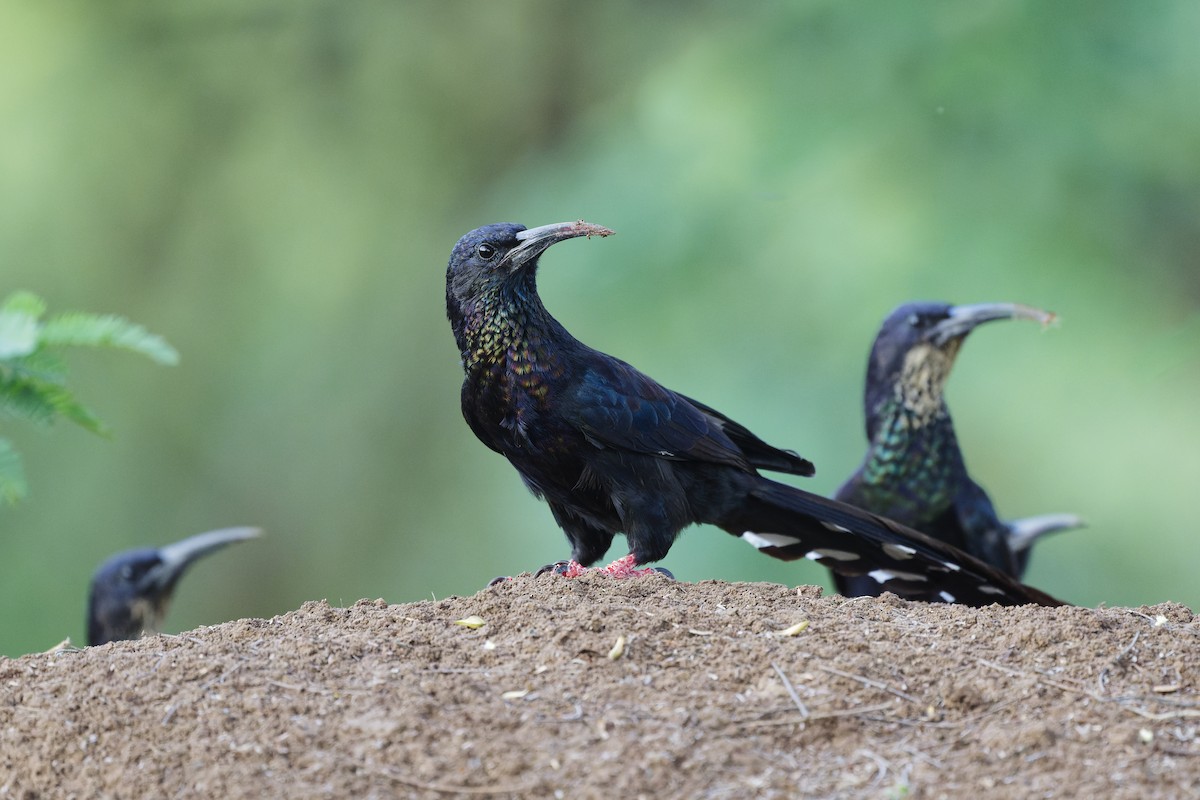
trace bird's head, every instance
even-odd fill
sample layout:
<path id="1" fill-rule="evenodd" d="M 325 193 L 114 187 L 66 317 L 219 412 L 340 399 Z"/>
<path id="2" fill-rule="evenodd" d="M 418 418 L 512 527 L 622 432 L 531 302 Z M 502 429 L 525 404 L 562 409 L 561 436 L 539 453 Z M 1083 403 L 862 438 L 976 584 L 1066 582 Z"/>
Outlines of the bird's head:
<path id="1" fill-rule="evenodd" d="M 540 255 L 553 244 L 572 238 L 611 235 L 612 230 L 580 220 L 547 225 L 529 229 L 522 225 L 513 223 L 492 224 L 475 229 L 460 238 L 452 251 L 447 268 L 447 305 L 451 319 L 493 292 L 523 276 L 531 276 L 535 271 Z"/>
<path id="2" fill-rule="evenodd" d="M 1027 306 L 1009 303 L 987 303 L 964 305 L 930 302 L 902 304 L 886 318 L 873 344 L 868 367 L 866 390 L 868 418 L 879 412 L 883 405 L 898 396 L 920 419 L 932 414 L 942 407 L 944 387 L 962 342 L 973 329 L 987 322 L 1010 319 L 1029 319 L 1047 325 L 1054 321 L 1055 314 Z"/>
<path id="3" fill-rule="evenodd" d="M 156 632 L 161 625 L 176 584 L 188 567 L 198 559 L 229 544 L 258 536 L 260 532 L 258 528 L 230 528 L 203 533 L 160 548 L 142 548 L 121 552 L 102 563 L 93 576 L 90 589 L 87 624 L 89 645 L 137 638 L 145 632 Z"/>

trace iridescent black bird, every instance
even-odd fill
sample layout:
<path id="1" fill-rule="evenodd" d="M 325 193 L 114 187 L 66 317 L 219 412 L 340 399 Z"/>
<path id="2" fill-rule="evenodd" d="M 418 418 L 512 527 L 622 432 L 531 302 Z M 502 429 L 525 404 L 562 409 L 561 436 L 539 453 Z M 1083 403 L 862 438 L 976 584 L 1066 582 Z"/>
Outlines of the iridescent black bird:
<path id="1" fill-rule="evenodd" d="M 1080 518 L 1062 513 L 1008 522 L 1000 521 L 987 494 L 968 474 L 944 395 L 945 384 L 964 340 L 978 325 L 995 320 L 1028 319 L 1049 325 L 1055 315 L 1021 305 L 1001 303 L 955 306 L 943 303 L 910 303 L 896 308 L 884 322 L 874 342 L 868 364 L 865 391 L 866 426 L 869 448 L 862 464 L 837 492 L 835 498 L 913 527 L 969 553 L 1018 580 L 1023 575 L 1032 543 L 1044 534 L 1081 525 Z M 833 575 L 838 590 L 847 596 L 878 595 L 886 588 L 867 577 Z"/>
<path id="2" fill-rule="evenodd" d="M 693 523 L 711 523 L 781 559 L 809 557 L 846 574 L 869 575 L 892 591 L 914 598 L 958 598 L 961 602 L 1053 605 L 1059 602 L 936 540 L 849 505 L 814 495 L 761 477 L 759 469 L 811 476 L 813 464 L 791 452 L 772 447 L 715 409 L 664 388 L 629 365 L 582 344 L 546 311 L 536 289 L 538 259 L 551 245 L 573 237 L 611 234 L 607 229 L 579 221 L 527 229 L 517 224 L 488 225 L 465 234 L 454 247 L 447 268 L 447 311 L 466 373 L 461 396 L 463 416 L 480 441 L 512 462 L 533 494 L 544 498 L 571 545 L 573 562 L 562 570 L 571 577 L 603 557 L 617 532 L 625 533 L 630 553 L 604 569 L 615 577 L 649 572 L 636 567 L 664 558 L 681 529 Z"/>
<path id="3" fill-rule="evenodd" d="M 230 544 L 258 536 L 261 532 L 258 528 L 239 527 L 206 532 L 160 548 L 141 548 L 118 553 L 101 564 L 93 575 L 90 590 L 87 625 L 89 646 L 120 640 L 135 639 L 146 633 L 156 632 L 164 619 L 171 596 L 181 576 L 196 560 Z"/>

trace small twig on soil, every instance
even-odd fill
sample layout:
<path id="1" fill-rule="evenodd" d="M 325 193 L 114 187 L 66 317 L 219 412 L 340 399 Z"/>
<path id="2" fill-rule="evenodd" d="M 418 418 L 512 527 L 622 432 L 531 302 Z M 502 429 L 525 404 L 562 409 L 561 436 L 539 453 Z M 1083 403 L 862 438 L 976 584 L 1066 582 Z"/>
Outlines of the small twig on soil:
<path id="1" fill-rule="evenodd" d="M 1164 746 L 1160 746 L 1156 748 L 1157 751 L 1165 754 L 1174 756 L 1191 757 L 1200 756 L 1200 751 L 1192 751 Z"/>
<path id="2" fill-rule="evenodd" d="M 875 762 L 877 773 L 870 785 L 870 789 L 876 787 L 886 776 L 890 767 L 890 762 L 872 751 L 861 749 L 856 752 L 856 755 L 863 755 Z"/>
<path id="3" fill-rule="evenodd" d="M 800 712 L 802 718 L 807 719 L 809 716 L 809 711 L 799 696 L 795 688 L 782 670 L 776 663 L 772 662 L 771 666 L 779 676 L 786 690 Z"/>
<path id="4" fill-rule="evenodd" d="M 851 674 L 823 664 L 818 664 L 817 668 L 835 675 L 855 681 L 867 686 L 887 692 L 907 701 L 915 704 L 919 706 L 924 705 L 921 701 L 911 695 L 905 693 L 886 684 L 862 676 Z"/>
<path id="5" fill-rule="evenodd" d="M 1157 713 L 1145 709 L 1118 703 L 1120 707 L 1132 712 L 1143 718 L 1153 721 L 1165 721 L 1182 718 L 1193 718 L 1200 717 L 1200 710 L 1194 709 L 1183 709 L 1178 711 L 1174 711 Z"/>
<path id="6" fill-rule="evenodd" d="M 631 605 L 613 605 L 614 610 L 623 610 L 632 612 L 636 614 L 643 615 L 652 619 L 656 616 L 656 612 L 652 610 Z M 680 627 L 679 623 L 670 623 L 676 627 Z"/>
<path id="7" fill-rule="evenodd" d="M 736 722 L 732 724 L 739 729 L 763 727 L 772 727 L 804 723 L 836 718 L 862 716 L 872 714 L 876 712 L 889 710 L 892 706 L 890 702 L 881 704 L 859 708 L 843 709 L 826 712 L 814 712 L 802 719 L 763 720 L 759 719 Z M 882 721 L 894 721 L 887 718 L 879 718 L 867 717 L 871 719 L 878 719 Z"/>
<path id="8" fill-rule="evenodd" d="M 1012 677 L 1032 677 L 1029 673 L 1022 671 L 1013 669 L 997 663 L 982 659 L 977 658 L 976 661 L 981 664 L 988 667 L 1005 673 Z"/>
<path id="9" fill-rule="evenodd" d="M 1160 627 L 1166 623 L 1165 617 L 1154 617 L 1133 609 L 1125 609 L 1128 613 L 1142 618 L 1148 621 L 1155 627 Z"/>
<path id="10" fill-rule="evenodd" d="M 158 635 L 164 638 L 179 641 L 184 641 L 199 645 L 205 645 L 207 642 L 196 637 L 184 634 L 179 634 L 161 633 L 156 635 Z"/>
<path id="11" fill-rule="evenodd" d="M 910 727 L 941 729 L 952 729 L 961 728 L 963 723 L 959 722 L 950 722 L 936 721 L 921 719 L 914 719 L 883 717 L 864 717 L 869 721 L 894 724 Z"/>
<path id="12" fill-rule="evenodd" d="M 1112 660 L 1113 663 L 1122 663 L 1126 657 L 1136 644 L 1141 635 L 1141 631 L 1137 631 L 1134 635 L 1130 643 L 1117 654 Z"/>
<path id="13" fill-rule="evenodd" d="M 146 677 L 157 671 L 162 665 L 169 653 L 162 652 L 154 666 L 150 669 L 137 674 L 134 678 L 134 682 L 140 682 L 142 678 Z"/>
<path id="14" fill-rule="evenodd" d="M 243 659 L 238 661 L 235 665 L 223 671 L 199 687 L 198 692 L 202 695 L 211 687 L 216 684 L 222 682 L 242 668 L 245 664 L 247 660 Z"/>
<path id="15" fill-rule="evenodd" d="M 264 682 L 268 685 L 292 691 L 308 692 L 323 695 L 330 695 L 335 693 L 334 691 L 313 685 L 294 685 L 285 683 L 271 679 L 266 679 Z"/>
<path id="16" fill-rule="evenodd" d="M 1107 678 L 1110 666 L 1124 666 L 1125 660 L 1136 644 L 1142 631 L 1137 631 L 1128 645 L 1115 655 L 1105 667 L 1100 670 L 1098 677 L 1098 681 L 1101 692 L 1107 692 Z"/>
<path id="17" fill-rule="evenodd" d="M 511 794 L 524 795 L 532 789 L 531 785 L 515 786 L 502 786 L 482 787 L 450 785 L 429 783 L 406 777 L 387 767 L 378 770 L 377 774 L 390 780 L 419 789 L 441 793 L 479 795 Z"/>
<path id="18" fill-rule="evenodd" d="M 545 724 L 568 723 L 579 722 L 584 721 L 584 710 L 582 705 L 578 703 L 574 703 L 572 711 L 566 714 L 562 714 L 557 716 L 552 716 L 540 714 L 536 717 L 537 722 Z"/>
<path id="19" fill-rule="evenodd" d="M 1163 696 L 1157 694 L 1149 698 L 1160 704 L 1183 708 L 1195 708 L 1200 707 L 1200 703 L 1177 700 L 1171 697 Z M 1130 698 L 1126 697 L 1125 699 L 1140 699 L 1136 697 Z M 1144 695 L 1141 699 L 1145 699 Z"/>
<path id="20" fill-rule="evenodd" d="M 901 749 L 907 752 L 915 758 L 924 762 L 940 770 L 946 769 L 945 765 L 935 758 L 912 747 L 904 744 Z"/>

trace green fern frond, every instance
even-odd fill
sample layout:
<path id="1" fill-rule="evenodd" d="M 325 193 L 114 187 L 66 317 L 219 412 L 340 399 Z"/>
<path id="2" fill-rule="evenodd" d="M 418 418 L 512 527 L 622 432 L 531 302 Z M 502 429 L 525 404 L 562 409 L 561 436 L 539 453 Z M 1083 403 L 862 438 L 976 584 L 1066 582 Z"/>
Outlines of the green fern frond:
<path id="1" fill-rule="evenodd" d="M 38 321 L 45 309 L 44 304 L 34 295 L 24 292 L 18 292 L 9 296 L 0 307 L 0 360 L 26 356 L 34 352 L 38 347 L 39 326 Z"/>
<path id="2" fill-rule="evenodd" d="M 25 313 L 39 320 L 45 314 L 47 307 L 44 300 L 31 292 L 23 290 L 19 290 L 10 294 L 0 306 L 0 313 L 7 312 Z"/>
<path id="3" fill-rule="evenodd" d="M 14 292 L 0 304 L 0 421 L 15 419 L 47 425 L 60 418 L 65 418 L 92 432 L 107 436 L 108 429 L 92 411 L 76 399 L 66 382 L 66 364 L 59 352 L 62 348 L 77 346 L 121 349 L 141 354 L 159 363 L 172 365 L 178 362 L 178 353 L 162 338 L 119 316 L 69 312 L 57 315 L 43 322 L 46 306 L 42 299 L 30 292 Z M 19 455 L 7 440 L 0 439 L 0 504 L 15 502 L 28 492 Z"/>
<path id="4" fill-rule="evenodd" d="M 33 380 L 0 381 L 0 418 L 14 418 L 48 426 L 61 417 L 69 420 L 94 433 L 105 436 L 110 435 L 110 429 L 89 409 L 77 400 L 67 388 L 61 385 Z"/>
<path id="5" fill-rule="evenodd" d="M 169 365 L 177 364 L 179 359 L 178 352 L 160 336 L 150 333 L 143 327 L 116 315 L 96 315 L 79 312 L 67 312 L 47 320 L 42 326 L 39 339 L 43 346 L 77 346 L 110 347 L 132 351 L 146 356 L 159 363 Z"/>
<path id="6" fill-rule="evenodd" d="M 4 377 L 0 377 L 0 419 L 17 419 L 45 425 L 52 423 L 58 412 L 52 399 L 47 396 L 37 383 L 27 380 Z"/>
<path id="7" fill-rule="evenodd" d="M 19 455 L 7 439 L 0 438 L 0 502 L 13 504 L 27 495 L 28 489 L 21 459 Z"/>
<path id="8" fill-rule="evenodd" d="M 24 357 L 7 359 L 0 359 L 0 380 L 24 382 L 29 381 L 62 385 L 66 383 L 67 365 L 61 354 L 42 348 Z"/>
<path id="9" fill-rule="evenodd" d="M 56 414 L 65 418 L 93 433 L 103 436 L 111 435 L 111 429 L 89 409 L 77 400 L 67 388 L 50 385 L 42 387 L 42 397 L 51 404 Z"/>

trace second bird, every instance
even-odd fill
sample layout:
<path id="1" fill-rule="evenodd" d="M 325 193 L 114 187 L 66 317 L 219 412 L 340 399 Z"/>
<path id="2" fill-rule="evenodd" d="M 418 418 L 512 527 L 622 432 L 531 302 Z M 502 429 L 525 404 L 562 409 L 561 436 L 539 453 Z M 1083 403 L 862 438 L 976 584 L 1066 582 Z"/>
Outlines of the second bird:
<path id="1" fill-rule="evenodd" d="M 201 533 L 159 548 L 140 548 L 121 552 L 109 558 L 96 569 L 91 582 L 87 614 L 88 645 L 97 645 L 115 641 L 134 639 L 159 630 L 176 586 L 186 570 L 199 559 L 233 543 L 256 537 L 261 533 L 258 528 L 238 527 Z"/>
<path id="2" fill-rule="evenodd" d="M 945 384 L 964 339 L 978 326 L 989 321 L 1025 319 L 1047 324 L 1054 320 L 1054 314 L 1017 304 L 991 303 L 958 306 L 942 303 L 909 303 L 896 308 L 885 320 L 873 344 L 868 365 L 864 397 L 869 448 L 862 464 L 837 492 L 836 498 L 915 528 L 967 552 L 1006 573 L 1020 579 L 1027 564 L 1030 545 L 1043 534 L 1083 525 L 1078 516 L 1058 514 L 1007 522 L 1000 520 L 986 492 L 969 476 L 944 396 Z M 870 579 L 833 574 L 838 591 L 847 596 L 879 595 L 884 587 Z"/>

